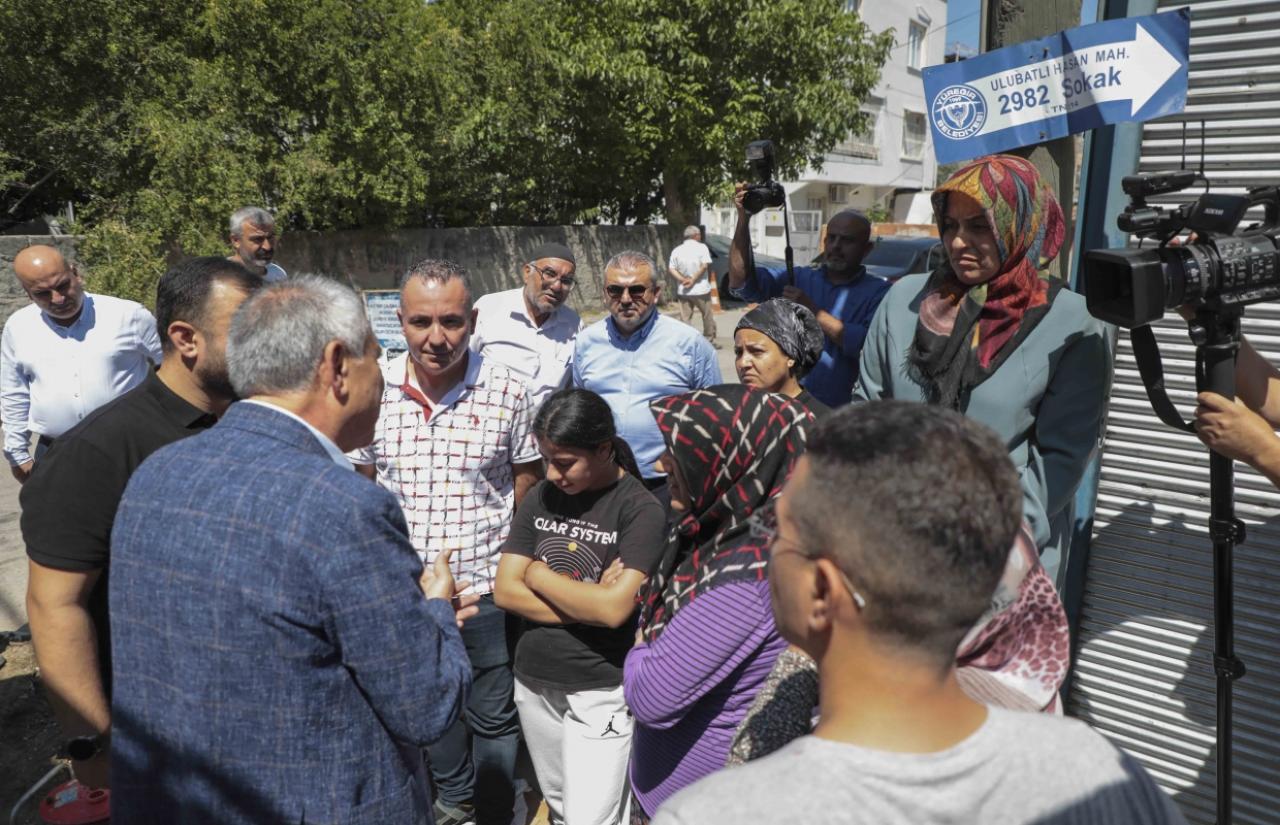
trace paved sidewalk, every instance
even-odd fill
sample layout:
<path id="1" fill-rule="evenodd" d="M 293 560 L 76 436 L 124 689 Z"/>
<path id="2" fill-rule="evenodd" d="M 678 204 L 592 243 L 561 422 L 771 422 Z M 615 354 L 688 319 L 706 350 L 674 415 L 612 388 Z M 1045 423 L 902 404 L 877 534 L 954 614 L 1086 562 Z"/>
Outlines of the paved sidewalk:
<path id="1" fill-rule="evenodd" d="M 27 580 L 27 560 L 20 533 L 18 496 L 20 487 L 8 471 L 6 465 L 0 476 L 0 632 L 14 630 L 26 623 L 25 595 Z M 75 507 L 75 502 L 68 502 L 68 507 Z"/>

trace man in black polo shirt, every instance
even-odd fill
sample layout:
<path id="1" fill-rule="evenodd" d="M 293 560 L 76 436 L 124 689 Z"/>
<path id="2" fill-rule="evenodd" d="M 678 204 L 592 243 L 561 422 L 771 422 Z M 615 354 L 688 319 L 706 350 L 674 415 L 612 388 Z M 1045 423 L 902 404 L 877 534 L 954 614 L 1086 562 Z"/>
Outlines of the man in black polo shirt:
<path id="1" fill-rule="evenodd" d="M 162 363 L 141 385 L 97 410 L 57 440 L 21 490 L 21 527 L 29 558 L 28 613 L 35 651 L 45 689 L 65 734 L 72 740 L 69 746 L 80 782 L 91 787 L 106 787 L 108 763 L 104 748 L 110 725 L 110 655 L 106 578 L 111 529 L 120 499 L 133 472 L 153 451 L 210 427 L 234 399 L 225 364 L 225 336 L 234 311 L 262 281 L 239 264 L 218 256 L 188 260 L 162 276 L 157 286 L 156 319 L 163 352 Z"/>

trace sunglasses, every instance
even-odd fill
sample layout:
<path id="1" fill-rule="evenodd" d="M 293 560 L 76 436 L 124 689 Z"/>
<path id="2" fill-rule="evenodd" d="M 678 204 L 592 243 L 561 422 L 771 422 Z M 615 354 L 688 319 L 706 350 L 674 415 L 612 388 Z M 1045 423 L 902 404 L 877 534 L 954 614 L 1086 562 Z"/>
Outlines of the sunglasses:
<path id="1" fill-rule="evenodd" d="M 634 284 L 624 288 L 622 285 L 608 285 L 605 290 L 609 297 L 613 300 L 620 300 L 625 291 L 634 302 L 644 298 L 650 287 L 646 285 Z"/>

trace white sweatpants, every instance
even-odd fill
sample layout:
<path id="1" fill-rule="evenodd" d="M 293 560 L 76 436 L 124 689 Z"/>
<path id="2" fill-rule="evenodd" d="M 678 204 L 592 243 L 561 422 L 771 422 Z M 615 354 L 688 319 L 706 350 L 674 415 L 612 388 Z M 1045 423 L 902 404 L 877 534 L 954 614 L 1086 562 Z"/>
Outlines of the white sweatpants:
<path id="1" fill-rule="evenodd" d="M 625 704 L 622 687 L 571 692 L 528 685 L 516 677 L 514 696 L 525 740 L 553 825 L 618 825 L 622 814 L 633 720 Z"/>

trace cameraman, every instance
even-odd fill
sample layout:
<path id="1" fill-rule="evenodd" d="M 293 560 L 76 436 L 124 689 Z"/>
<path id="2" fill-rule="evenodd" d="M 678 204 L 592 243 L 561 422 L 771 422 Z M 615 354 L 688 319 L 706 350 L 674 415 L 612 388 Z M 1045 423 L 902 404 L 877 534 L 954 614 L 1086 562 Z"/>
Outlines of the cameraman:
<path id="1" fill-rule="evenodd" d="M 823 352 L 819 361 L 802 381 L 802 385 L 820 401 L 833 408 L 849 403 L 858 377 L 859 357 L 871 320 L 890 284 L 867 273 L 861 262 L 872 247 L 870 221 L 858 211 L 846 210 L 838 213 L 829 220 L 823 250 L 825 263 L 820 267 L 794 267 L 794 281 L 784 268 L 751 267 L 752 257 L 748 215 L 742 202 L 748 184 L 738 183 L 735 188 L 737 224 L 729 254 L 728 281 L 731 292 L 744 300 L 760 302 L 779 297 L 795 301 L 814 313 L 825 335 Z"/>
<path id="2" fill-rule="evenodd" d="M 1274 431 L 1280 424 L 1280 371 L 1260 355 L 1245 338 L 1241 344 L 1236 367 L 1236 397 L 1234 401 L 1215 393 L 1207 392 L 1198 394 L 1198 406 L 1195 413 L 1198 437 L 1209 447 L 1220 454 L 1246 463 L 1267 477 L 1273 485 L 1280 487 L 1280 440 Z"/>

